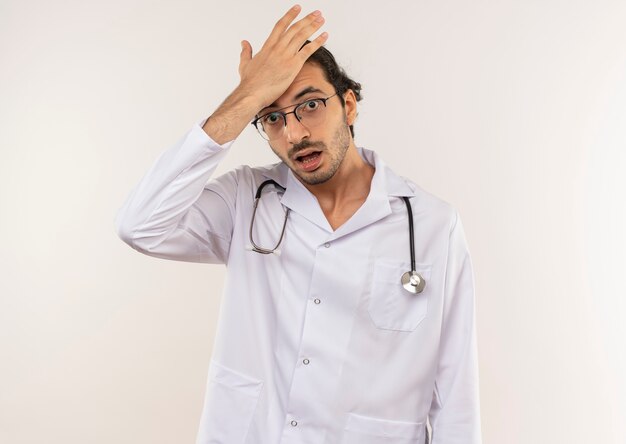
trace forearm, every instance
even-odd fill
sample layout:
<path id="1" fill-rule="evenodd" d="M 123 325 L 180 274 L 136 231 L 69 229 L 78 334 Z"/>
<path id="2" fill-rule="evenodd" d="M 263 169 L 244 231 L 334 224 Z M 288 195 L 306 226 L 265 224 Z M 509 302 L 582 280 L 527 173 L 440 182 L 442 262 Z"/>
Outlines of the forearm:
<path id="1" fill-rule="evenodd" d="M 256 114 L 263 106 L 260 101 L 242 87 L 237 87 L 226 99 L 208 119 L 202 128 L 213 140 L 219 144 L 223 144 L 231 141 L 237 138 L 248 124 L 251 122 Z"/>

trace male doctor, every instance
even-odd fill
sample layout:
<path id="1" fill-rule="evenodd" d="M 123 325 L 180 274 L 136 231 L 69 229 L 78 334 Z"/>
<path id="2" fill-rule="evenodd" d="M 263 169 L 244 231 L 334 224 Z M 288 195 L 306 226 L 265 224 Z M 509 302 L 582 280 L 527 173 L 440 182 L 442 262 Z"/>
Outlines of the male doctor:
<path id="1" fill-rule="evenodd" d="M 254 56 L 249 42 L 242 42 L 238 86 L 209 118 L 196 123 L 183 138 L 160 157 L 128 197 L 115 220 L 120 237 L 133 248 L 148 255 L 175 260 L 226 264 L 227 275 L 197 444 L 403 444 L 428 442 L 439 444 L 476 444 L 481 442 L 473 280 L 470 258 L 457 210 L 391 171 L 376 152 L 355 146 L 353 132 L 361 86 L 348 77 L 325 47 L 327 32 L 308 42 L 325 21 L 318 10 L 295 22 L 301 8 L 295 5 L 277 22 L 263 46 Z M 243 166 L 214 179 L 210 177 L 235 140 L 251 121 L 282 162 L 263 167 Z"/>

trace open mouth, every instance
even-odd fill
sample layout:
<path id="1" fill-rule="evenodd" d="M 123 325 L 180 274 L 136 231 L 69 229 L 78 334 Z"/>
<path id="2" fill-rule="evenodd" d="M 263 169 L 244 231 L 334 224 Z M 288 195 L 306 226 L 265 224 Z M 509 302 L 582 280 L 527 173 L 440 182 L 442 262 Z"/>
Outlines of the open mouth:
<path id="1" fill-rule="evenodd" d="M 319 151 L 315 151 L 307 154 L 301 155 L 296 156 L 296 161 L 303 163 L 308 163 L 315 159 L 315 158 L 319 157 L 320 152 Z"/>
<path id="2" fill-rule="evenodd" d="M 304 170 L 309 171 L 315 169 L 319 165 L 321 158 L 321 151 L 313 151 L 302 154 L 295 156 L 295 160 Z"/>

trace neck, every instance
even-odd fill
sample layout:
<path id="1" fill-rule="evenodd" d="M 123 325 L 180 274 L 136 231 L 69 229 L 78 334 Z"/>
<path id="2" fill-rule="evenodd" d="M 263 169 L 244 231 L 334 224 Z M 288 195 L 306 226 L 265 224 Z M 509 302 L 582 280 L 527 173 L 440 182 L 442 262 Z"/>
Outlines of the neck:
<path id="1" fill-rule="evenodd" d="M 343 160 L 340 166 L 332 178 L 323 183 L 315 185 L 303 184 L 317 199 L 325 213 L 334 212 L 339 208 L 346 206 L 358 208 L 366 199 L 369 193 L 372 179 L 374 174 L 375 168 L 364 160 L 359 154 L 353 141 L 349 147 Z"/>

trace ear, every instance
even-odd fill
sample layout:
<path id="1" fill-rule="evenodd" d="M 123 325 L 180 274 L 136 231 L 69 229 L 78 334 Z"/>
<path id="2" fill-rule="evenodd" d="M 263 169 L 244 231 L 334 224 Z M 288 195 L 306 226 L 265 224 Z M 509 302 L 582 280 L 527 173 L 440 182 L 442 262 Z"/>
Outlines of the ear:
<path id="1" fill-rule="evenodd" d="M 353 125 L 356 119 L 357 115 L 357 102 L 356 97 L 354 93 L 350 88 L 343 94 L 345 105 L 346 119 L 348 125 Z"/>

